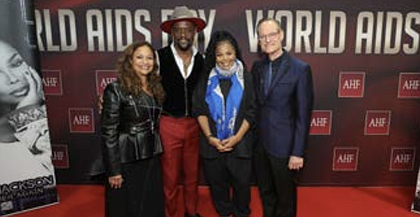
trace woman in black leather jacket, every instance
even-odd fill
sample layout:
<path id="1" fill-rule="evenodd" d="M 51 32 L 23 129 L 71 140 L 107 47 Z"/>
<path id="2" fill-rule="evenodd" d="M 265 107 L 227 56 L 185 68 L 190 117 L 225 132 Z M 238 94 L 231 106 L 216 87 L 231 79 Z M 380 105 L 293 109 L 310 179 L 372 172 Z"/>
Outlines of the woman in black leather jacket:
<path id="1" fill-rule="evenodd" d="M 160 77 L 157 73 L 158 68 L 155 51 L 149 43 L 143 42 L 133 44 L 127 47 L 117 64 L 118 79 L 106 87 L 103 97 L 102 124 L 102 145 L 104 164 L 108 179 L 106 184 L 105 200 L 106 216 L 131 217 L 138 216 L 157 217 L 164 217 L 163 187 L 159 155 L 162 151 L 158 130 L 158 125 L 164 93 L 160 81 Z"/>

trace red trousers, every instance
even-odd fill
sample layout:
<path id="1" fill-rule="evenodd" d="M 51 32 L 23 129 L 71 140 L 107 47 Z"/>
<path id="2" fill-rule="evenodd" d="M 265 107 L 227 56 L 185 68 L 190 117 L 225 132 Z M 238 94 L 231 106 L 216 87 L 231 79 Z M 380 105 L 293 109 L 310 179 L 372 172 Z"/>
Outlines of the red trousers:
<path id="1" fill-rule="evenodd" d="M 184 217 L 184 213 L 180 213 L 178 198 L 178 185 L 180 184 L 181 176 L 183 181 L 183 189 L 185 212 L 191 215 L 197 214 L 198 180 L 199 148 L 199 127 L 195 118 L 175 118 L 167 116 L 162 116 L 160 120 L 160 132 L 163 148 L 163 155 L 161 156 L 165 203 L 165 207 L 166 217 Z"/>

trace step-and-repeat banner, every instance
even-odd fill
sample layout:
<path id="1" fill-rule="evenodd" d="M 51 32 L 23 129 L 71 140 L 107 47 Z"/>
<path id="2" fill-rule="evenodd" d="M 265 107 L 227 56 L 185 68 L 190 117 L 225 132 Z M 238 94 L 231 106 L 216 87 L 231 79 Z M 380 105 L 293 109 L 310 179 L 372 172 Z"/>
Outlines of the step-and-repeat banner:
<path id="1" fill-rule="evenodd" d="M 40 72 L 39 61 L 35 31 L 34 8 L 31 0 L 0 0 L 0 84 L 0 216 L 18 213 L 23 211 L 57 203 L 58 201 L 53 164 L 51 158 L 52 153 L 42 80 Z"/>
<path id="2" fill-rule="evenodd" d="M 136 40 L 148 40 L 156 49 L 170 43 L 170 37 L 159 29 L 160 23 L 168 18 L 176 5 L 187 5 L 195 15 L 206 20 L 208 25 L 197 37 L 197 47 L 202 53 L 206 47 L 213 31 L 223 29 L 231 32 L 238 40 L 248 68 L 259 58 L 256 23 L 264 17 L 271 17 L 280 20 L 285 30 L 284 46 L 290 53 L 307 62 L 312 66 L 315 90 L 315 105 L 312 117 L 306 165 L 301 175 L 301 184 L 309 185 L 415 185 L 417 173 L 420 133 L 420 1 L 406 0 L 392 1 L 355 0 L 351 1 L 321 0 L 315 2 L 311 0 L 290 1 L 286 0 L 181 0 L 177 1 L 163 0 L 144 1 L 124 0 L 36 0 L 35 7 L 36 37 L 41 54 L 43 81 L 47 102 L 54 162 L 59 183 L 90 183 L 87 175 L 94 160 L 100 152 L 100 122 L 97 107 L 98 97 L 108 83 L 115 80 L 115 63 L 125 46 Z"/>

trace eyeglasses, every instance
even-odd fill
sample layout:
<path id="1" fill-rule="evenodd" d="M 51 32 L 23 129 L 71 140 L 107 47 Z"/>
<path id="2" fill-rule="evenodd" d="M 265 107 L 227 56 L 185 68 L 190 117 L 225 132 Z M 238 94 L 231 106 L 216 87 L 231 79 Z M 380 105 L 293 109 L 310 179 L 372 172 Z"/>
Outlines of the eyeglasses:
<path id="1" fill-rule="evenodd" d="M 258 38 L 259 41 L 273 40 L 277 39 L 275 37 L 280 33 L 278 30 L 277 32 L 273 32 L 266 35 L 259 35 Z"/>

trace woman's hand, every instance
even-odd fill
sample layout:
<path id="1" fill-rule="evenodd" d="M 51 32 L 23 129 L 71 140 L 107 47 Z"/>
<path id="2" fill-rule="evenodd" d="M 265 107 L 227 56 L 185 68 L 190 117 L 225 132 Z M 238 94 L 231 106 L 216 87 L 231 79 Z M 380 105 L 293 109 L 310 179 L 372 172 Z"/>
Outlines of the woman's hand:
<path id="1" fill-rule="evenodd" d="M 209 144 L 215 147 L 219 152 L 223 152 L 224 148 L 222 141 L 218 139 L 219 138 L 213 136 L 209 136 L 208 139 Z"/>
<path id="2" fill-rule="evenodd" d="M 39 104 L 43 99 L 42 84 L 42 80 L 38 74 L 32 67 L 28 66 L 28 70 L 24 72 L 24 75 L 28 81 L 29 85 L 29 90 L 25 97 L 19 102 L 16 108 L 20 108 L 28 106 L 33 105 Z"/>
<path id="3" fill-rule="evenodd" d="M 223 140 L 222 143 L 224 148 L 224 152 L 232 151 L 235 146 L 239 143 L 240 139 L 237 135 L 235 135 L 233 136 Z"/>
<path id="4" fill-rule="evenodd" d="M 111 188 L 117 189 L 121 188 L 122 184 L 124 180 L 123 181 L 122 175 L 115 175 L 117 176 L 112 176 L 108 178 L 109 184 Z"/>

